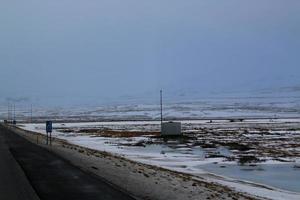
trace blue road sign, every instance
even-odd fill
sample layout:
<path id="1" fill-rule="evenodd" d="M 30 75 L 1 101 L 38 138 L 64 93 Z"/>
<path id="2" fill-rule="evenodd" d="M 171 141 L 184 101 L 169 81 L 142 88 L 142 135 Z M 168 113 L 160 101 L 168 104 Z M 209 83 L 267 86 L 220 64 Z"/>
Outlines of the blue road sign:
<path id="1" fill-rule="evenodd" d="M 52 121 L 46 121 L 46 132 L 48 133 L 52 133 Z"/>

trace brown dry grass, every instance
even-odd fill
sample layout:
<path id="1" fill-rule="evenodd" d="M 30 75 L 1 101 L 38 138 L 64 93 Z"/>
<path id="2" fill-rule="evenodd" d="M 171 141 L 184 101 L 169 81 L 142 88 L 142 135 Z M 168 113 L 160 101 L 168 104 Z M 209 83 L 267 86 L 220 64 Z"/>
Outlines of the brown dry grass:
<path id="1" fill-rule="evenodd" d="M 147 135 L 155 136 L 159 136 L 160 134 L 160 132 L 156 132 L 138 131 L 134 131 L 118 130 L 102 129 L 98 129 L 94 128 L 92 129 L 75 129 L 77 130 L 69 129 L 65 129 L 59 130 L 60 132 L 71 133 L 73 132 L 86 135 L 90 135 L 94 137 L 125 137 L 123 138 L 131 137 L 135 137 Z"/>

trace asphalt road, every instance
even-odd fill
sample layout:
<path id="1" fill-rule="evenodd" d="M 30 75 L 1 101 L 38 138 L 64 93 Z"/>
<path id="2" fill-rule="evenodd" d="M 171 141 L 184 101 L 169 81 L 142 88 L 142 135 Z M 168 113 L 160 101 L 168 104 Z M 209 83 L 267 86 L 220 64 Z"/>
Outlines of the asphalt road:
<path id="1" fill-rule="evenodd" d="M 39 200 L 35 192 L 28 181 L 23 171 L 10 152 L 9 147 L 5 142 L 5 137 L 2 133 L 2 128 L 0 131 L 0 199 L 3 200 Z"/>
<path id="2" fill-rule="evenodd" d="M 28 199 L 33 200 L 37 199 L 32 189 L 33 188 L 37 195 L 42 200 L 126 200 L 133 200 L 133 198 L 116 188 L 108 184 L 104 181 L 95 176 L 85 172 L 69 163 L 65 160 L 45 149 L 29 142 L 29 141 L 0 125 L 0 200 L 26 200 Z M 18 167 L 21 166 L 22 170 Z"/>

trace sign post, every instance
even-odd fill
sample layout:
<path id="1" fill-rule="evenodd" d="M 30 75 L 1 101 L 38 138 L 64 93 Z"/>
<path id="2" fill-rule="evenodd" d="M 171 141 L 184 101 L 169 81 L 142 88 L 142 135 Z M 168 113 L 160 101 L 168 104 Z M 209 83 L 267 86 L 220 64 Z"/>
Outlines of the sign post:
<path id="1" fill-rule="evenodd" d="M 48 146 L 49 143 L 49 134 L 50 136 L 50 146 L 52 143 L 52 121 L 46 121 L 46 127 L 47 139 L 46 140 Z"/>

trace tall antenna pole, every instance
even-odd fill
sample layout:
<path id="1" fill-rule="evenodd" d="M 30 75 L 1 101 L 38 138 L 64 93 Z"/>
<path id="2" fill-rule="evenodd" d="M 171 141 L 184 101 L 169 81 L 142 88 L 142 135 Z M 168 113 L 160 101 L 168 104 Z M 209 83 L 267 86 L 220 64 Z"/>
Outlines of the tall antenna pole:
<path id="1" fill-rule="evenodd" d="M 7 123 L 9 120 L 9 105 L 10 107 L 9 102 L 8 100 L 8 104 L 7 115 Z"/>
<path id="2" fill-rule="evenodd" d="M 13 120 L 13 103 L 11 103 L 10 108 L 10 113 L 11 123 Z"/>
<path id="3" fill-rule="evenodd" d="M 15 107 L 15 103 L 14 102 L 13 108 L 14 116 L 13 117 L 13 121 L 17 120 L 16 119 Z"/>
<path id="4" fill-rule="evenodd" d="M 12 106 L 9 102 L 9 120 L 11 123 L 12 117 Z"/>
<path id="5" fill-rule="evenodd" d="M 32 118 L 33 112 L 32 103 L 31 106 L 31 110 L 30 121 L 32 124 Z"/>
<path id="6" fill-rule="evenodd" d="M 161 126 L 162 128 L 163 120 L 163 101 L 162 90 L 160 90 L 160 104 L 161 118 Z"/>

